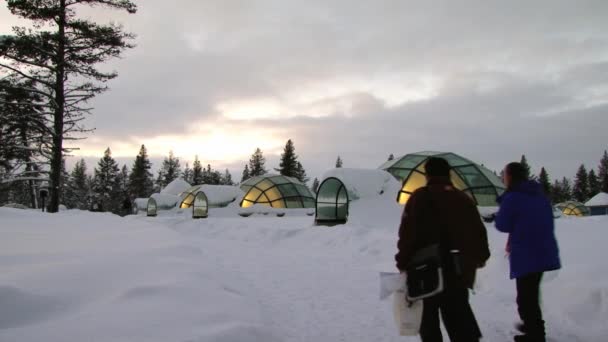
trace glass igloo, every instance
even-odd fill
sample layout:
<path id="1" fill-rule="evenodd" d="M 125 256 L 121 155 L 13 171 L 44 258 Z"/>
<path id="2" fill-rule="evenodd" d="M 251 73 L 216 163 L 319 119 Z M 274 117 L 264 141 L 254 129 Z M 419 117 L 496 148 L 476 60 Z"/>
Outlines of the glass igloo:
<path id="1" fill-rule="evenodd" d="M 257 204 L 265 205 L 274 208 L 315 208 L 315 197 L 306 185 L 293 178 L 279 175 L 265 175 L 251 178 L 240 185 L 242 191 L 246 193 L 241 203 L 241 207 L 247 208 Z"/>
<path id="2" fill-rule="evenodd" d="M 560 203 L 554 206 L 557 208 L 566 216 L 573 216 L 582 217 L 590 215 L 590 209 L 583 204 L 575 201 L 568 201 L 566 202 Z"/>
<path id="3" fill-rule="evenodd" d="M 454 153 L 434 152 L 420 152 L 406 155 L 384 163 L 380 168 L 390 173 L 396 178 L 401 181 L 403 185 L 397 199 L 400 204 L 405 204 L 413 192 L 419 188 L 426 185 L 426 173 L 425 169 L 426 161 L 431 157 L 441 157 L 448 161 L 452 169 L 450 176 L 453 183 L 456 188 L 465 192 L 480 206 L 497 206 L 496 198 L 503 193 L 505 189 L 503 183 L 497 175 L 488 169 Z"/>

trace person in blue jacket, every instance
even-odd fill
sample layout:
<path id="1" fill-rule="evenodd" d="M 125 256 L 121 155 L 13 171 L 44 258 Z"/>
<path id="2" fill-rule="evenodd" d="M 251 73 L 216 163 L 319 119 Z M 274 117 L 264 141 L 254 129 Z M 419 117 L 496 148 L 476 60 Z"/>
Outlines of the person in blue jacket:
<path id="1" fill-rule="evenodd" d="M 500 207 L 495 219 L 496 228 L 500 231 L 509 234 L 509 241 L 507 247 L 509 254 L 511 279 L 516 279 L 518 312 L 522 322 L 516 326 L 522 334 L 515 336 L 514 340 L 518 342 L 545 342 L 545 325 L 540 304 L 540 285 L 544 272 L 560 269 L 561 265 L 558 246 L 554 230 L 554 222 L 552 206 L 539 183 L 528 178 L 528 172 L 521 163 L 509 163 L 504 170 L 504 182 L 507 190 L 498 200 Z"/>

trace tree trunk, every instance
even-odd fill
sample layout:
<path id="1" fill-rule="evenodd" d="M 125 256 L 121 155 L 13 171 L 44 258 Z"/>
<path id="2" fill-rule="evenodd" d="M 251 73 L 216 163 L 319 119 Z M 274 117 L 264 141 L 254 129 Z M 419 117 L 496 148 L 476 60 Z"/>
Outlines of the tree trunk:
<path id="1" fill-rule="evenodd" d="M 50 184 L 50 201 L 48 211 L 52 213 L 58 212 L 59 208 L 59 200 L 61 188 L 63 145 L 63 134 L 65 107 L 65 54 L 66 36 L 65 32 L 66 20 L 66 0 L 60 0 L 60 13 L 58 23 L 58 47 L 56 65 L 55 107 L 54 114 L 54 130 L 52 150 Z"/>

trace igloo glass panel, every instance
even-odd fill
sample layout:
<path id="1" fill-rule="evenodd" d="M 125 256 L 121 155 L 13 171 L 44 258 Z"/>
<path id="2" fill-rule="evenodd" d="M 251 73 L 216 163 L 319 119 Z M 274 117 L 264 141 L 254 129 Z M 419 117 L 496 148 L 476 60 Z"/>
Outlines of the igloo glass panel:
<path id="1" fill-rule="evenodd" d="M 459 173 L 463 176 L 470 187 L 477 187 L 492 186 L 492 183 L 488 181 L 488 180 L 475 166 L 471 166 L 464 167 L 458 168 Z"/>
<path id="2" fill-rule="evenodd" d="M 442 155 L 439 157 L 443 158 L 448 161 L 449 165 L 453 167 L 459 166 L 472 164 L 472 162 L 461 157 L 451 153 L 447 153 L 447 154 Z"/>
<path id="3" fill-rule="evenodd" d="M 278 200 L 271 203 L 271 207 L 276 208 L 286 208 L 285 202 L 282 198 L 281 200 Z"/>
<path id="4" fill-rule="evenodd" d="M 288 198 L 284 200 L 286 201 L 287 208 L 303 208 L 303 204 L 300 198 Z"/>
<path id="5" fill-rule="evenodd" d="M 421 162 L 427 158 L 426 156 L 422 156 L 412 155 L 404 158 L 392 166 L 394 168 L 412 169 L 415 168 Z"/>
<path id="6" fill-rule="evenodd" d="M 198 192 L 194 200 L 193 207 L 193 217 L 196 218 L 204 218 L 208 216 L 208 201 L 207 196 L 202 192 Z"/>
<path id="7" fill-rule="evenodd" d="M 253 206 L 255 203 L 251 201 L 245 200 L 244 199 L 241 205 L 243 208 L 247 208 Z"/>
<path id="8" fill-rule="evenodd" d="M 252 202 L 256 202 L 262 192 L 259 189 L 255 188 L 251 188 L 251 189 L 247 194 L 245 197 L 245 199 Z"/>
<path id="9" fill-rule="evenodd" d="M 263 191 L 264 191 L 268 189 L 273 186 L 274 186 L 274 183 L 267 179 L 265 179 L 254 186 Z"/>
<path id="10" fill-rule="evenodd" d="M 467 189 L 467 185 L 466 184 L 457 172 L 453 170 L 451 170 L 450 173 L 450 179 L 455 188 L 460 189 L 458 190 L 463 190 Z"/>
<path id="11" fill-rule="evenodd" d="M 392 174 L 398 179 L 402 181 L 403 180 L 407 178 L 412 171 L 412 169 L 389 169 L 388 172 Z"/>
<path id="12" fill-rule="evenodd" d="M 323 203 L 319 203 L 317 209 L 316 215 L 318 220 L 334 220 L 337 218 L 336 215 L 336 206 L 333 204 Z"/>
<path id="13" fill-rule="evenodd" d="M 299 196 L 299 194 L 294 185 L 292 184 L 281 184 L 283 185 L 279 185 L 278 187 L 285 198 L 286 197 Z"/>
<path id="14" fill-rule="evenodd" d="M 409 199 L 411 195 L 407 193 L 401 192 L 399 194 L 398 200 L 399 204 L 403 204 L 402 205 L 406 204 Z"/>
<path id="15" fill-rule="evenodd" d="M 494 188 L 479 188 L 475 189 L 471 189 L 474 195 L 478 206 L 497 206 L 497 201 L 496 203 L 497 198 L 496 193 Z"/>
<path id="16" fill-rule="evenodd" d="M 413 172 L 410 176 L 406 181 L 403 187 L 403 191 L 411 193 L 427 184 L 426 176 L 421 173 L 417 172 Z"/>
<path id="17" fill-rule="evenodd" d="M 185 197 L 180 206 L 180 208 L 184 209 L 189 208 L 192 206 L 194 199 L 194 195 L 190 193 Z"/>
<path id="18" fill-rule="evenodd" d="M 280 192 L 277 187 L 273 187 L 264 192 L 269 201 L 274 201 L 280 199 L 282 196 Z"/>
<path id="19" fill-rule="evenodd" d="M 303 198 L 303 201 L 305 208 L 314 208 L 315 206 L 315 200 L 312 198 Z"/>
<path id="20" fill-rule="evenodd" d="M 349 200 L 348 201 L 348 196 L 346 188 L 343 186 L 341 186 L 340 191 L 337 197 L 337 203 L 342 204 L 348 204 Z"/>

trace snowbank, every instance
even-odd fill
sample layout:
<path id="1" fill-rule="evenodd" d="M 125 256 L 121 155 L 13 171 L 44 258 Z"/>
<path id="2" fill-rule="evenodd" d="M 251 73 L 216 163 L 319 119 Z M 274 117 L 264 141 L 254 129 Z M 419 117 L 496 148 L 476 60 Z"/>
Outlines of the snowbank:
<path id="1" fill-rule="evenodd" d="M 166 187 L 161 190 L 161 194 L 168 194 L 177 196 L 179 195 L 191 187 L 191 185 L 182 179 L 178 178 L 173 181 L 166 186 Z"/>
<path id="2" fill-rule="evenodd" d="M 378 196 L 386 194 L 394 200 L 401 188 L 400 183 L 389 173 L 383 170 L 369 169 L 339 168 L 327 171 L 321 178 L 321 182 L 326 179 L 332 177 L 339 179 L 346 187 L 351 201 L 366 198 Z"/>
<path id="3" fill-rule="evenodd" d="M 606 193 L 600 192 L 587 202 L 585 205 L 589 207 L 594 206 L 608 206 L 608 193 Z"/>

